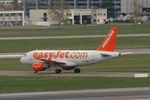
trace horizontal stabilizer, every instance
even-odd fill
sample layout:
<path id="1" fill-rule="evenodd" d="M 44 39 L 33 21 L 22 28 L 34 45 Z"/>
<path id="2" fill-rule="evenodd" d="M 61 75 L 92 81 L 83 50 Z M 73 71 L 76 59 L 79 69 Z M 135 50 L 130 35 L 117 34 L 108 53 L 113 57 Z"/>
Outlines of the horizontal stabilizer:
<path id="1" fill-rule="evenodd" d="M 120 56 L 130 55 L 134 53 L 131 52 L 123 52 L 125 53 L 120 53 Z"/>

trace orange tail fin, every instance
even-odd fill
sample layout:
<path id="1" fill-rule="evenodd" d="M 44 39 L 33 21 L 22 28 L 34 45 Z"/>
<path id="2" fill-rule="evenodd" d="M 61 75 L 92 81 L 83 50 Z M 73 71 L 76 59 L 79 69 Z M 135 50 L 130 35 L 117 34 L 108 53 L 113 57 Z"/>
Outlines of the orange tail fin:
<path id="1" fill-rule="evenodd" d="M 116 41 L 118 30 L 118 28 L 112 28 L 111 30 L 106 37 L 102 43 L 96 50 L 99 51 L 108 51 L 113 52 L 115 49 L 116 45 Z"/>

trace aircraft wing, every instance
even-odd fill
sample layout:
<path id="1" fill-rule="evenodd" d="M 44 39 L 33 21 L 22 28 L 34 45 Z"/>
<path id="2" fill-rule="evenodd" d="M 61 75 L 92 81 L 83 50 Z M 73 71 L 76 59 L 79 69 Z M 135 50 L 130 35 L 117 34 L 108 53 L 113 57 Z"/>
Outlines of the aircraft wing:
<path id="1" fill-rule="evenodd" d="M 60 64 L 66 64 L 66 63 L 62 61 L 52 60 L 40 59 L 39 60 L 49 63 Z"/>
<path id="2" fill-rule="evenodd" d="M 72 62 L 65 61 L 61 60 L 51 60 L 39 59 L 42 61 L 49 63 L 55 64 L 58 65 L 56 64 L 63 66 L 75 66 L 78 65 Z"/>

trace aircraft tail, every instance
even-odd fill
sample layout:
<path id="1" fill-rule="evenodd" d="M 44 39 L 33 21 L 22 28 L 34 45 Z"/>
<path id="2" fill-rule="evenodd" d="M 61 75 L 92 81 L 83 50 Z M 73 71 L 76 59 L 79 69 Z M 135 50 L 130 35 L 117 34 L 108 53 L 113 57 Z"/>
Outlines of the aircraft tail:
<path id="1" fill-rule="evenodd" d="M 111 52 L 115 51 L 116 43 L 117 36 L 118 30 L 118 28 L 112 28 L 111 30 L 103 41 L 101 45 L 95 50 L 100 51 L 107 51 Z"/>

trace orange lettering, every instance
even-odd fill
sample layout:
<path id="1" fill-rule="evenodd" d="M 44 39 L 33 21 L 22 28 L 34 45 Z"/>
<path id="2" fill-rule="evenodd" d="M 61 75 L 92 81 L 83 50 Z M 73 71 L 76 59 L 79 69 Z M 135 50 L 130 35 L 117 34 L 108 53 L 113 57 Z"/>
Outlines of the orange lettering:
<path id="1" fill-rule="evenodd" d="M 34 52 L 33 57 L 34 59 L 38 59 L 38 52 Z"/>
<path id="2" fill-rule="evenodd" d="M 75 52 L 72 52 L 70 56 L 70 58 L 74 58 L 75 56 Z"/>
<path id="3" fill-rule="evenodd" d="M 81 57 L 80 52 L 78 52 L 75 54 L 75 58 L 80 58 Z"/>
<path id="4" fill-rule="evenodd" d="M 51 60 L 53 55 L 52 51 L 51 53 L 50 51 L 49 54 L 48 59 Z"/>
<path id="5" fill-rule="evenodd" d="M 43 58 L 43 52 L 39 52 L 38 56 L 38 60 L 39 59 Z"/>
<path id="6" fill-rule="evenodd" d="M 43 58 L 48 58 L 48 52 L 45 52 Z"/>
<path id="7" fill-rule="evenodd" d="M 70 58 L 75 59 L 73 58 L 82 59 L 80 58 L 86 59 L 88 57 L 88 53 L 86 52 L 63 52 L 59 51 L 57 52 L 34 52 L 33 54 L 33 58 L 36 59 L 42 59 L 42 58 L 50 60 L 53 58 L 55 59 L 59 58 L 63 59 L 64 58 Z"/>
<path id="8" fill-rule="evenodd" d="M 66 52 L 66 54 L 65 58 L 69 58 L 69 56 L 70 52 Z"/>
<path id="9" fill-rule="evenodd" d="M 61 52 L 63 53 L 59 53 L 59 57 L 62 58 L 64 58 L 65 52 Z"/>

